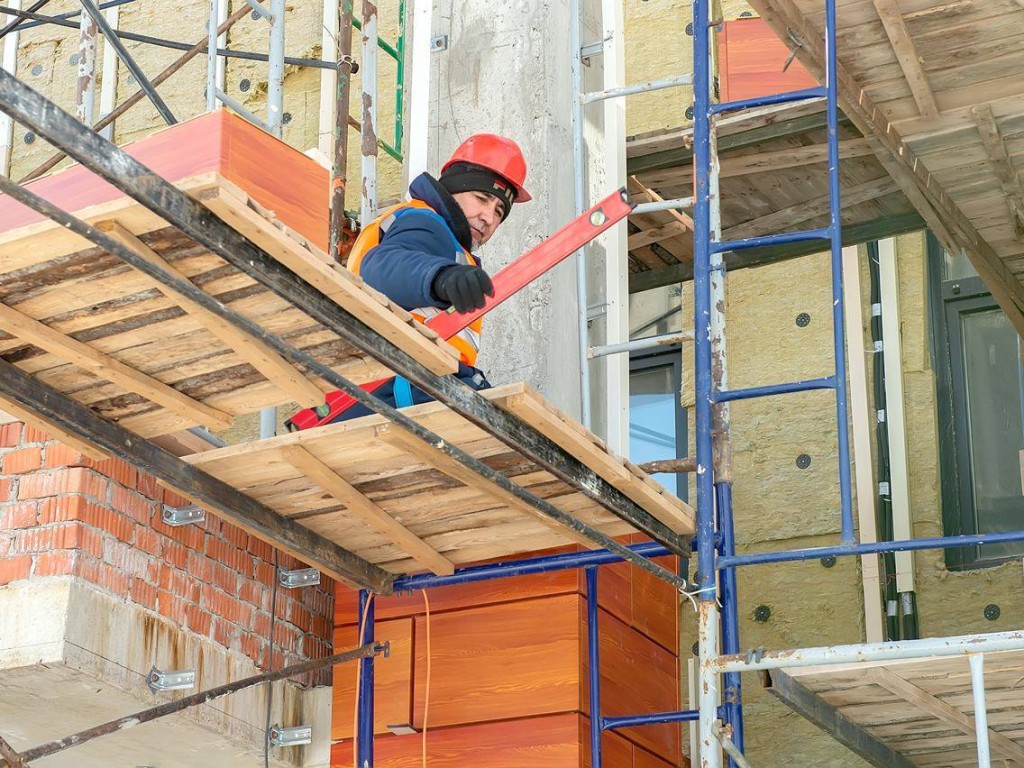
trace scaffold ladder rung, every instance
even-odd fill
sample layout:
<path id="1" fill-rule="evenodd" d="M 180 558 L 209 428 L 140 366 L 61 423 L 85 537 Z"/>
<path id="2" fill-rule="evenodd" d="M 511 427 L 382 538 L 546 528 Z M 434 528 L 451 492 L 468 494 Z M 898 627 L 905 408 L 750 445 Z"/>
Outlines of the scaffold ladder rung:
<path id="1" fill-rule="evenodd" d="M 711 104 L 709 108 L 709 115 L 715 115 L 768 106 L 825 98 L 829 95 L 826 87 L 818 87 L 804 89 L 734 101 Z"/>
<path id="2" fill-rule="evenodd" d="M 831 227 L 805 230 L 801 230 L 773 235 L 764 236 L 727 241 L 714 242 L 710 243 L 710 252 L 713 254 L 800 242 L 818 240 L 831 240 L 832 232 Z"/>

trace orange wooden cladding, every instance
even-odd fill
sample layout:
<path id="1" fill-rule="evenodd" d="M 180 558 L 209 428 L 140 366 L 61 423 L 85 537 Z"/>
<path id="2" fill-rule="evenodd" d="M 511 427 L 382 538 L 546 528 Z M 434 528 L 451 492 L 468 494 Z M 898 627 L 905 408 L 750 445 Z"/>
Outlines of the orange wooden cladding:
<path id="1" fill-rule="evenodd" d="M 679 708 L 679 692 L 676 656 L 633 629 L 626 623 L 602 610 L 598 618 L 599 624 L 602 715 L 612 717 L 671 711 Z M 679 728 L 672 723 L 623 729 L 620 734 L 664 758 L 679 754 Z M 589 715 L 589 665 L 586 650 L 586 604 L 580 600 L 580 633 L 581 655 L 579 709 Z"/>
<path id="2" fill-rule="evenodd" d="M 431 768 L 580 768 L 580 744 L 578 740 L 578 714 L 564 714 L 554 716 L 427 731 L 427 759 Z M 376 738 L 374 745 L 374 768 L 420 768 L 422 764 L 422 738 L 418 735 Z M 346 768 L 353 765 L 351 740 L 333 746 L 331 764 L 336 768 Z"/>
<path id="3" fill-rule="evenodd" d="M 427 732 L 427 762 L 432 768 L 590 768 L 588 718 L 572 713 L 527 719 L 432 730 Z M 389 736 L 376 739 L 374 746 L 374 768 L 419 768 L 422 764 L 422 736 L 417 735 Z M 602 739 L 603 768 L 671 768 L 672 763 L 664 761 L 613 732 L 605 732 Z M 333 745 L 331 763 L 336 768 L 346 768 L 353 765 L 352 741 Z"/>
<path id="4" fill-rule="evenodd" d="M 579 569 L 430 590 L 431 669 L 429 721 L 431 766 L 471 759 L 482 768 L 537 764 L 582 766 L 587 760 L 588 731 L 553 734 L 554 723 L 571 723 L 588 730 L 585 574 Z M 599 590 L 603 709 L 606 716 L 660 712 L 678 708 L 678 600 L 671 587 L 622 562 L 599 568 Z M 411 704 L 413 726 L 421 729 L 426 685 L 425 609 L 422 593 L 376 598 L 377 639 L 395 641 L 402 655 L 410 634 L 413 641 L 411 662 L 377 667 L 375 732 L 383 734 L 385 725 L 399 723 Z M 679 727 L 663 724 L 605 734 L 605 765 L 656 768 L 679 765 Z M 385 734 L 376 737 L 378 765 L 411 766 L 420 759 L 420 737 Z M 345 671 L 336 683 L 334 739 L 348 738 L 352 730 L 354 674 Z M 335 604 L 340 639 L 353 640 L 356 615 L 355 592 L 340 588 Z M 332 764 L 340 768 L 351 764 L 351 746 L 337 745 Z M 489 740 L 503 734 L 516 758 L 493 750 Z M 677 568 L 676 558 L 661 558 L 664 567 Z M 633 535 L 622 540 L 633 543 L 642 539 Z M 535 754 L 542 763 L 529 762 Z M 574 742 L 575 751 L 563 751 Z"/>
<path id="5" fill-rule="evenodd" d="M 579 588 L 577 574 L 574 570 L 556 572 L 512 578 L 496 579 L 450 587 L 441 587 L 429 590 L 430 611 L 438 613 L 459 609 L 510 602 L 526 598 L 577 592 Z M 402 616 L 418 615 L 424 613 L 425 606 L 422 594 L 417 592 L 375 598 L 375 613 L 378 620 Z M 337 593 L 335 605 L 335 624 L 340 625 L 356 622 L 357 591 L 341 589 Z M 574 549 L 566 548 L 562 550 L 551 550 L 540 554 L 551 554 Z"/>
<path id="6" fill-rule="evenodd" d="M 377 657 L 374 669 L 375 680 L 374 733 L 379 734 L 389 733 L 388 726 L 412 723 L 413 618 L 402 618 L 394 620 L 375 622 L 375 637 L 389 642 L 389 655 Z M 332 720 L 332 739 L 343 739 L 352 737 L 356 698 L 355 694 L 358 665 L 342 665 L 334 668 Z M 335 629 L 334 646 L 339 649 L 355 647 L 357 643 L 355 625 Z"/>
<path id="7" fill-rule="evenodd" d="M 602 735 L 601 749 L 602 753 L 602 768 L 625 766 L 632 768 L 672 768 L 673 763 L 664 761 L 655 755 L 629 741 L 614 731 L 605 731 Z M 589 743 L 590 737 L 590 722 L 588 717 L 582 715 L 579 719 L 579 736 L 582 747 L 580 768 L 590 768 L 591 763 Z M 682 764 L 688 768 L 688 760 Z"/>
<path id="8" fill-rule="evenodd" d="M 429 725 L 442 726 L 577 710 L 579 657 L 577 614 L 578 596 L 564 595 L 510 603 L 431 616 L 431 681 L 429 693 Z M 422 723 L 426 689 L 425 642 L 417 642 L 415 652 L 414 723 L 418 728 Z M 416 637 L 425 638 L 424 617 L 416 617 Z"/>
<path id="9" fill-rule="evenodd" d="M 126 152 L 172 183 L 210 172 L 216 172 L 239 186 L 264 207 L 274 212 L 276 218 L 323 250 L 327 248 L 329 181 L 327 171 L 305 155 L 230 112 L 221 109 L 164 129 L 123 147 Z M 65 210 L 73 212 L 125 197 L 123 193 L 80 165 L 73 166 L 29 183 L 27 188 Z M 45 219 L 42 215 L 13 202 L 0 207 L 0 233 Z"/>
<path id="10" fill-rule="evenodd" d="M 678 639 L 678 613 L 674 591 L 670 586 L 646 572 L 622 563 L 599 568 L 599 603 L 604 609 L 621 618 L 665 648 L 676 650 Z M 585 594 L 585 575 L 581 569 L 561 571 L 520 577 L 491 580 L 429 590 L 430 609 L 436 613 L 508 602 L 535 597 L 574 593 Z M 422 594 L 418 593 L 375 598 L 375 610 L 378 621 L 401 616 L 421 615 L 425 609 Z M 354 590 L 338 589 L 335 606 L 335 624 L 340 626 L 356 622 L 357 594 Z M 545 556 L 580 550 L 577 546 L 535 553 L 530 557 Z M 664 557 L 656 561 L 672 571 L 678 567 L 678 560 L 674 557 Z M 645 540 L 641 535 L 617 537 L 625 543 L 639 543 Z"/>
<path id="11" fill-rule="evenodd" d="M 798 61 L 794 60 L 784 72 L 783 67 L 791 52 L 761 18 L 742 18 L 725 22 L 719 38 L 720 84 L 722 101 L 734 101 L 814 87 L 819 84 Z"/>

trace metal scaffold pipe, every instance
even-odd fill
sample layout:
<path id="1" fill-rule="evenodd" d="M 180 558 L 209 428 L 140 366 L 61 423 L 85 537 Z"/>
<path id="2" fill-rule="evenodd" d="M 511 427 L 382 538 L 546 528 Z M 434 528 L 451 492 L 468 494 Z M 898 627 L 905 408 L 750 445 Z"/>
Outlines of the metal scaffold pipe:
<path id="1" fill-rule="evenodd" d="M 377 216 L 377 163 L 378 151 L 377 128 L 377 97 L 378 85 L 377 81 L 378 17 L 376 4 L 371 0 L 363 0 L 362 9 L 362 60 L 360 65 L 362 89 L 361 152 L 362 160 L 361 167 L 362 175 L 360 221 L 364 226 Z"/>
<path id="2" fill-rule="evenodd" d="M 268 73 L 267 110 L 266 124 L 269 132 L 277 138 L 281 138 L 282 134 L 284 107 L 284 66 L 285 20 L 286 0 L 270 0 L 269 19 L 270 23 Z"/>

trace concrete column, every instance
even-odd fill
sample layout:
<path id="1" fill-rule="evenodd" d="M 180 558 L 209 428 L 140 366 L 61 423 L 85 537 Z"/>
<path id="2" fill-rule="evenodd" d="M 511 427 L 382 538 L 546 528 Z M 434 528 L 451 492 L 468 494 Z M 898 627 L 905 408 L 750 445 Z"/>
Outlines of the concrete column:
<path id="1" fill-rule="evenodd" d="M 501 3 L 490 0 L 436 0 L 434 8 L 434 34 L 448 34 L 449 49 L 432 54 L 431 113 L 427 170 L 435 174 L 457 144 L 475 132 L 494 132 L 515 139 L 523 149 L 529 165 L 527 187 L 535 200 L 516 206 L 494 237 L 478 254 L 492 275 L 573 218 L 573 184 L 570 88 L 569 7 L 565 0 Z M 579 415 L 579 373 L 574 266 L 570 260 L 491 314 L 486 320 L 480 364 L 494 384 L 523 380 L 540 389 L 547 398 L 578 419 Z"/>

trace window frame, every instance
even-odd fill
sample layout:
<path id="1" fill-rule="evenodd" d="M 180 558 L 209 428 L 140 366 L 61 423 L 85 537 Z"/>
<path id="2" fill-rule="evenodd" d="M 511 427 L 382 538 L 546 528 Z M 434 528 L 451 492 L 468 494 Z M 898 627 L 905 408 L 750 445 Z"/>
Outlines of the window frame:
<path id="1" fill-rule="evenodd" d="M 630 353 L 629 372 L 631 378 L 633 373 L 652 369 L 670 367 L 672 384 L 676 396 L 674 400 L 676 447 L 677 458 L 683 458 L 689 455 L 689 442 L 687 409 L 683 407 L 680 401 L 682 385 L 682 356 L 680 343 L 653 350 L 644 350 Z M 678 498 L 688 502 L 689 495 L 688 472 L 664 473 L 676 476 L 676 490 Z"/>
<path id="2" fill-rule="evenodd" d="M 944 251 L 934 234 L 928 231 L 926 241 L 926 267 L 928 276 L 931 360 L 935 377 L 941 508 L 944 532 L 948 536 L 978 534 L 971 463 L 970 431 L 966 380 L 963 364 L 963 344 L 961 318 L 964 314 L 1000 309 L 979 276 L 944 280 Z M 1021 559 L 1021 555 L 992 557 L 982 555 L 981 545 L 945 548 L 944 553 L 946 567 L 951 570 L 982 569 Z"/>

